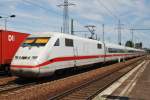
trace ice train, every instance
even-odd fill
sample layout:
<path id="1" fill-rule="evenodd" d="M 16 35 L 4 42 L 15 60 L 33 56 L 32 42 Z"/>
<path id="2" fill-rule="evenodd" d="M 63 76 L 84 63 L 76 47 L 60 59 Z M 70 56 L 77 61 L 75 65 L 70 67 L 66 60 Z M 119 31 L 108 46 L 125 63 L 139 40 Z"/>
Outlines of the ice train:
<path id="1" fill-rule="evenodd" d="M 114 60 L 119 60 L 132 57 L 141 56 L 144 54 L 144 50 L 135 49 L 127 47 L 117 45 L 113 44 L 104 43 L 100 41 L 89 39 L 79 37 L 71 35 L 61 33 L 51 32 L 45 32 L 47 33 L 42 33 L 34 34 L 30 35 L 22 44 L 16 53 L 12 61 L 11 66 L 11 70 L 12 74 L 13 74 L 20 77 L 40 77 L 49 76 L 55 73 L 56 70 L 80 66 L 87 65 Z"/>

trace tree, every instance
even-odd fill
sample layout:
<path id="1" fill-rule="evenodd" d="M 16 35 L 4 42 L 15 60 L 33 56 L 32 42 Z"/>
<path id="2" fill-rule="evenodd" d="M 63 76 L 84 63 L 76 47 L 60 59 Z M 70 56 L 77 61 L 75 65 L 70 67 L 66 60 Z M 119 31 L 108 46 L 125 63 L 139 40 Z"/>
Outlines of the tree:
<path id="1" fill-rule="evenodd" d="M 134 43 L 133 42 L 129 40 L 130 41 L 127 41 L 125 45 L 128 47 L 134 47 Z"/>

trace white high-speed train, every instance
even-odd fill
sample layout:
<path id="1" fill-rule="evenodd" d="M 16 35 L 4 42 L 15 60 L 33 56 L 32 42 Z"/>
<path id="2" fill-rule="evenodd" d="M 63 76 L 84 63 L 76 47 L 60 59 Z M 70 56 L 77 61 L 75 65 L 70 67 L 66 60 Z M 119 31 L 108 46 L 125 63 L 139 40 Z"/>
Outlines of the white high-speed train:
<path id="1" fill-rule="evenodd" d="M 12 61 L 11 66 L 11 71 L 14 75 L 22 77 L 39 77 L 48 76 L 54 74 L 56 70 L 74 67 L 80 67 L 84 65 L 88 65 L 97 63 L 110 61 L 113 60 L 119 60 L 132 57 L 140 56 L 144 54 L 144 51 L 127 47 L 111 44 L 105 44 L 99 41 L 90 39 L 83 38 L 71 35 L 59 33 L 49 32 L 45 33 L 43 33 L 33 34 L 28 37 L 20 47 L 16 53 Z"/>

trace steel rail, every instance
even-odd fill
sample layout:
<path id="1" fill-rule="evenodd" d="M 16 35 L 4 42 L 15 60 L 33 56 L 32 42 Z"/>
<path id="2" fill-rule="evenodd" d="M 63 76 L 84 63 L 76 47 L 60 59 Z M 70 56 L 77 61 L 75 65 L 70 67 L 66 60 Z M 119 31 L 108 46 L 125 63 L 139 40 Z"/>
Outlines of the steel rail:
<path id="1" fill-rule="evenodd" d="M 61 93 L 49 98 L 49 100 L 61 100 L 66 97 L 69 96 L 71 97 L 71 95 L 76 92 L 81 91 L 81 90 L 87 88 L 85 87 L 91 86 L 89 85 L 95 83 L 93 82 L 98 82 L 98 81 L 108 77 L 113 74 L 114 74 L 119 71 L 125 69 L 129 67 L 132 67 L 132 68 L 127 71 L 128 72 L 123 73 L 118 77 L 116 79 L 112 79 L 112 81 L 107 83 L 107 84 L 102 87 L 96 91 L 97 92 L 87 97 L 80 97 L 85 93 L 80 92 L 81 94 L 82 95 L 78 94 L 77 95 L 79 96 L 72 96 L 73 97 L 77 97 L 79 99 L 83 98 L 82 99 L 84 100 L 85 98 L 89 100 L 95 96 L 95 95 L 109 86 L 114 82 L 127 73 L 131 70 L 142 61 L 139 61 L 141 59 L 137 60 L 140 62 L 136 62 L 135 64 L 132 63 L 128 65 L 128 67 L 123 67 L 119 69 L 119 68 L 114 70 L 114 71 L 107 73 L 104 75 L 103 73 L 103 76 L 98 77 L 91 79 L 93 80 L 87 81 L 87 82 L 80 85 L 76 87 L 74 87 L 69 90 L 65 91 L 62 93 Z M 86 94 L 91 94 L 91 92 L 95 92 L 91 90 L 91 91 Z M 89 88 L 85 90 L 90 90 Z M 73 98 L 68 98 L 71 99 L 75 99 Z"/>

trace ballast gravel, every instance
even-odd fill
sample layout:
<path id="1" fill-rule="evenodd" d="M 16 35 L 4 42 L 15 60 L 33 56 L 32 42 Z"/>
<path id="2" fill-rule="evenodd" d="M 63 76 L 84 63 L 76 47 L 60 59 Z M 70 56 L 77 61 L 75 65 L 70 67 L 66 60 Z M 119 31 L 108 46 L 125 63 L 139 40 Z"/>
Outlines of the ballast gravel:
<path id="1" fill-rule="evenodd" d="M 76 75 L 61 79 L 52 81 L 50 82 L 45 83 L 32 86 L 17 90 L 17 91 L 10 92 L 6 94 L 0 94 L 0 100 L 47 100 L 53 96 L 59 93 L 61 93 L 65 91 L 71 89 L 69 88 L 75 87 L 86 82 L 95 78 L 99 76 L 103 76 L 102 77 L 107 73 L 109 72 L 109 73 L 113 72 L 113 71 L 123 67 L 127 66 L 132 63 L 136 61 L 140 58 L 136 58 L 131 60 L 130 60 L 126 62 L 119 63 L 100 68 L 87 72 Z"/>
<path id="2" fill-rule="evenodd" d="M 12 76 L 8 77 L 0 78 L 0 86 L 4 85 L 17 79 L 17 77 L 10 77 Z"/>

